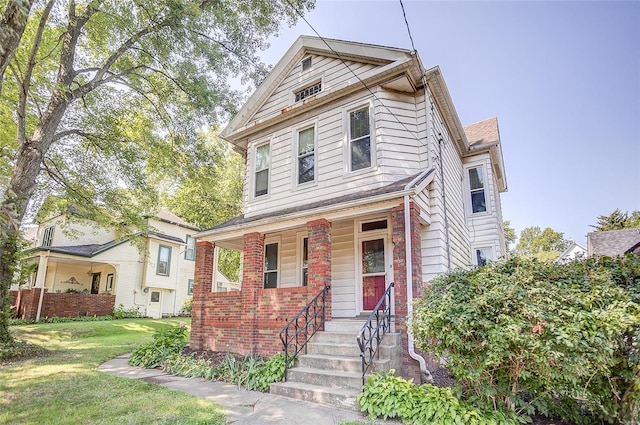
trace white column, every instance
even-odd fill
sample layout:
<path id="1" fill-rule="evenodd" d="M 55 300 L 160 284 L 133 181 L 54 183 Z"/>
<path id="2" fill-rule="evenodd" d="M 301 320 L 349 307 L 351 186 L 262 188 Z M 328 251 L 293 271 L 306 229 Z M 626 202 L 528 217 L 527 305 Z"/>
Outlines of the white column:
<path id="1" fill-rule="evenodd" d="M 37 312 L 35 320 L 38 322 L 40 318 L 45 288 L 45 280 L 47 269 L 49 253 L 48 251 L 46 254 L 41 254 L 39 260 L 38 268 L 36 276 L 36 281 L 35 288 L 41 288 L 40 292 L 38 305 Z"/>

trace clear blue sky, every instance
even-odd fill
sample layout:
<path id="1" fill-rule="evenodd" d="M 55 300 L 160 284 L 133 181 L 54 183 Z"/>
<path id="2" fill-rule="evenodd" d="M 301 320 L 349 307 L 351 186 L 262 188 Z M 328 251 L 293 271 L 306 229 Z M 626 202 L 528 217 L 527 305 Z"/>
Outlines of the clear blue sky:
<path id="1" fill-rule="evenodd" d="M 509 192 L 502 195 L 504 219 L 510 220 L 517 233 L 529 226 L 551 227 L 582 244 L 599 214 L 608 214 L 618 207 L 623 211 L 640 210 L 640 2 L 459 2 L 403 1 L 415 45 L 426 68 L 440 65 L 463 126 L 494 116 L 498 116 Z M 411 45 L 399 1 L 317 1 L 316 8 L 305 17 L 321 36 L 409 49 Z M 282 28 L 279 36 L 270 39 L 270 47 L 262 56 L 266 63 L 275 64 L 299 35 L 316 35 L 306 23 L 301 20 L 294 28 Z"/>

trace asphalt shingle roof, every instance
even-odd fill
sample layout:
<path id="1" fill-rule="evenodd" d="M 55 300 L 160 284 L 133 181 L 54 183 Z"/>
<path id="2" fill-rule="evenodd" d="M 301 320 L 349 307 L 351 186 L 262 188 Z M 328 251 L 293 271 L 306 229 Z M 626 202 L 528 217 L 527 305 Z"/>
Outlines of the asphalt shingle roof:
<path id="1" fill-rule="evenodd" d="M 477 144 L 491 143 L 500 141 L 497 118 L 493 117 L 488 119 L 487 119 L 464 127 L 464 131 L 470 146 Z"/>
<path id="2" fill-rule="evenodd" d="M 621 255 L 634 249 L 640 242 L 640 228 L 627 229 L 608 231 L 596 232 L 592 232 L 587 235 L 589 252 L 588 255 L 597 255 L 612 256 Z"/>

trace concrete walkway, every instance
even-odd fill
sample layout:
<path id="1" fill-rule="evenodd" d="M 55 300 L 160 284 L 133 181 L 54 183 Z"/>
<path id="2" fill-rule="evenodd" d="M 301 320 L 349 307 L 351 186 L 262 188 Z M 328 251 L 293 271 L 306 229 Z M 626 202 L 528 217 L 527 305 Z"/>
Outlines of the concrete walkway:
<path id="1" fill-rule="evenodd" d="M 236 425 L 253 424 L 268 424 L 291 425 L 307 424 L 320 425 L 337 425 L 343 422 L 351 422 L 358 421 L 364 424 L 401 424 L 395 421 L 370 421 L 361 413 L 260 392 L 246 390 L 231 384 L 211 381 L 205 381 L 199 378 L 187 378 L 170 375 L 159 369 L 145 369 L 128 365 L 129 355 L 122 355 L 97 367 L 99 371 L 123 377 L 141 380 L 158 384 L 215 402 L 225 409 L 227 417 L 227 423 Z"/>

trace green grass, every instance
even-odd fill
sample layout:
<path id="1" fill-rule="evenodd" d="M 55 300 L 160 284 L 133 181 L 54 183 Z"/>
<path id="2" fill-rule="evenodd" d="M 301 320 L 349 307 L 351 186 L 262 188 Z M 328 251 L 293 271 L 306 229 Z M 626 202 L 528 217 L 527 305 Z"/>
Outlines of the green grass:
<path id="1" fill-rule="evenodd" d="M 148 341 L 156 330 L 171 326 L 177 326 L 184 318 L 158 320 L 146 319 L 128 319 L 100 322 L 81 322 L 11 326 L 14 337 L 42 346 L 49 350 L 49 355 L 8 362 L 0 363 L 0 423 L 5 424 L 178 424 L 225 424 L 224 410 L 215 403 L 157 385 L 110 375 L 96 371 L 100 364 L 121 354 L 130 352 L 141 343 Z"/>

